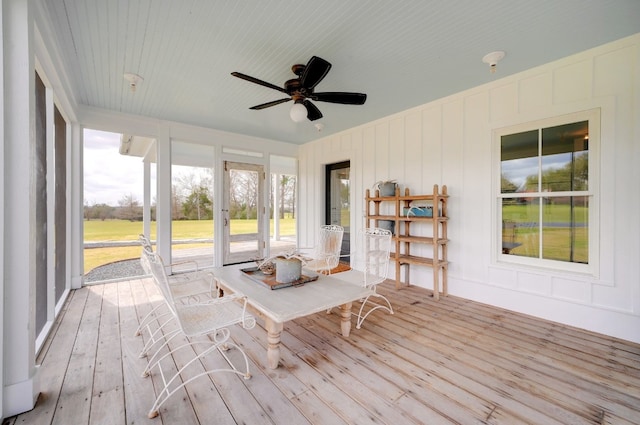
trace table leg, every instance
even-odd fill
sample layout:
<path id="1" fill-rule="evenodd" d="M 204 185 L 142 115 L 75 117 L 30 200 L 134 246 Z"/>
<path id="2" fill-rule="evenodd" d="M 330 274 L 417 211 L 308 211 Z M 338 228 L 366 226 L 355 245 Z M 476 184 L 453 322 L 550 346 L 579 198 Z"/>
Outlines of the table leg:
<path id="1" fill-rule="evenodd" d="M 341 324 L 341 332 L 344 337 L 349 337 L 350 333 L 351 325 L 351 313 L 352 303 L 350 302 L 340 306 Z"/>
<path id="2" fill-rule="evenodd" d="M 267 340 L 268 344 L 267 353 L 267 361 L 269 369 L 275 369 L 278 367 L 280 356 L 280 347 L 281 335 L 283 328 L 283 323 L 278 323 L 268 318 L 265 318 L 265 325 L 267 332 Z"/>

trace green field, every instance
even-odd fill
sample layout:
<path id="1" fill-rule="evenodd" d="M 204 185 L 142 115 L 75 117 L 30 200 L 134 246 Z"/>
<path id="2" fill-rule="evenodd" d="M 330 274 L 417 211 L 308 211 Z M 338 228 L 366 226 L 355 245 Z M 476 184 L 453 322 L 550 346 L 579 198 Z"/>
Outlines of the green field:
<path id="1" fill-rule="evenodd" d="M 543 223 L 542 244 L 543 253 L 542 258 L 561 261 L 570 261 L 582 263 L 588 263 L 588 226 L 588 208 L 583 206 L 577 206 L 573 208 L 573 221 L 576 226 L 572 231 L 570 227 L 572 211 L 569 205 L 564 204 L 560 205 L 545 205 L 542 214 Z M 539 231 L 539 205 L 503 205 L 502 215 L 504 220 L 511 220 L 517 225 L 513 241 L 522 245 L 510 251 L 511 255 L 540 258 Z M 503 235 L 503 240 L 510 239 L 510 235 Z M 573 253 L 570 245 L 573 240 Z"/>
<path id="2" fill-rule="evenodd" d="M 503 219 L 511 219 L 517 222 L 537 222 L 539 209 L 538 205 L 510 205 L 504 204 L 502 211 Z M 566 223 L 570 222 L 571 212 L 569 205 L 547 205 L 543 207 L 543 220 L 546 222 L 561 222 Z M 573 210 L 574 219 L 576 223 L 586 223 L 588 220 L 588 208 L 583 206 L 576 206 Z"/>
<path id="3" fill-rule="evenodd" d="M 143 230 L 143 222 L 133 222 L 125 220 L 92 220 L 84 222 L 84 242 L 111 241 L 136 241 Z M 126 247 L 92 248 L 84 250 L 84 272 L 86 273 L 96 267 L 116 261 L 139 258 L 141 249 L 137 246 Z M 179 220 L 172 222 L 172 240 L 199 239 L 213 239 L 213 220 Z M 231 232 L 237 234 L 255 233 L 257 220 L 231 220 Z M 280 220 L 280 235 L 295 235 L 295 219 L 288 218 Z M 175 244 L 172 249 L 183 249 L 211 245 L 209 242 L 202 244 Z M 151 239 L 155 241 L 156 229 L 156 222 L 151 222 Z M 270 232 L 273 233 L 273 219 L 270 226 Z"/>

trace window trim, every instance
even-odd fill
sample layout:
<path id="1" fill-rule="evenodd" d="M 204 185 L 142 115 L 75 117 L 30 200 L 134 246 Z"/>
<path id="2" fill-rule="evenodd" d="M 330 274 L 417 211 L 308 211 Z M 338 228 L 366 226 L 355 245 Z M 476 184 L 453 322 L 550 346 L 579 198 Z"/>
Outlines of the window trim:
<path id="1" fill-rule="evenodd" d="M 518 265 L 541 269 L 583 274 L 599 278 L 600 241 L 599 230 L 599 210 L 600 180 L 599 176 L 601 124 L 601 108 L 595 108 L 582 111 L 550 117 L 493 129 L 492 134 L 493 149 L 495 154 L 493 164 L 494 175 L 493 182 L 494 230 L 493 257 L 496 263 L 508 265 Z M 502 198 L 514 197 L 512 193 L 501 193 L 501 136 L 552 127 L 580 121 L 588 121 L 589 129 L 589 187 L 587 191 L 574 191 L 569 193 L 575 196 L 587 196 L 589 200 L 588 224 L 589 228 L 588 233 L 589 243 L 588 264 L 572 263 L 563 261 L 519 256 L 502 253 Z"/>

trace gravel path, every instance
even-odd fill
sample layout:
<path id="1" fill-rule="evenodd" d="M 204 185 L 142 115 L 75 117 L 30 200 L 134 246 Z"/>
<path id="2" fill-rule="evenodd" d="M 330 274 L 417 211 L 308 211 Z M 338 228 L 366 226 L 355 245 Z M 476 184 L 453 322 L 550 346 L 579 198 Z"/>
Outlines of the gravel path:
<path id="1" fill-rule="evenodd" d="M 94 282 L 108 280 L 128 278 L 132 278 L 136 276 L 140 276 L 145 274 L 140 263 L 140 259 L 134 259 L 128 260 L 119 261 L 97 267 L 92 270 L 84 276 L 84 282 Z"/>

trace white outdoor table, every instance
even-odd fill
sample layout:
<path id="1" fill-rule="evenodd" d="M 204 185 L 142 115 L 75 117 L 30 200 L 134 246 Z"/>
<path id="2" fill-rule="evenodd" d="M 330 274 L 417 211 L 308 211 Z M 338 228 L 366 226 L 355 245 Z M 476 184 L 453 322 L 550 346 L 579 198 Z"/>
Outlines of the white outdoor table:
<path id="1" fill-rule="evenodd" d="M 339 306 L 341 317 L 341 332 L 344 337 L 349 337 L 351 326 L 351 312 L 352 302 L 366 297 L 373 292 L 360 284 L 362 278 L 360 272 L 350 271 L 337 274 L 340 278 L 332 276 L 320 275 L 318 280 L 299 286 L 283 288 L 274 290 L 265 287 L 244 275 L 239 269 L 251 267 L 248 263 L 217 268 L 213 270 L 223 290 L 240 293 L 247 297 L 248 304 L 265 322 L 268 343 L 267 356 L 268 367 L 274 370 L 278 366 L 280 355 L 280 343 L 281 335 L 285 322 L 312 314 L 326 311 L 331 308 Z"/>

